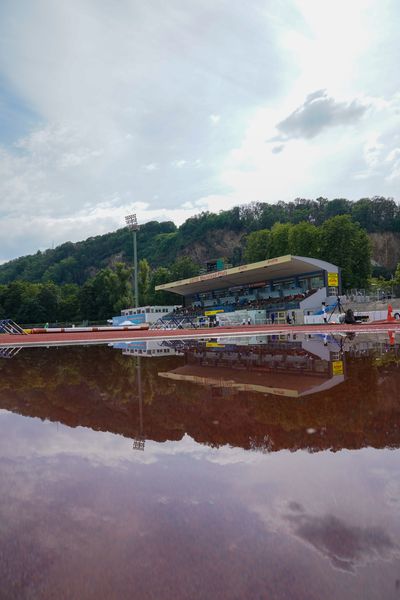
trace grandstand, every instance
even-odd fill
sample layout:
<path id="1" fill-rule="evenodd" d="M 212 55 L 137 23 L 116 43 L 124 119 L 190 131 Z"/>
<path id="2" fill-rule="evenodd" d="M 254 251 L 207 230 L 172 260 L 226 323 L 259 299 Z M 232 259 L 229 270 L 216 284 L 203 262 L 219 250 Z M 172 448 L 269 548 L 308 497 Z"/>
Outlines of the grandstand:
<path id="1" fill-rule="evenodd" d="M 213 320 L 217 319 L 221 322 L 240 322 L 240 319 L 253 323 L 268 322 L 282 322 L 289 318 L 299 323 L 303 322 L 304 314 L 311 314 L 320 309 L 323 302 L 330 304 L 341 292 L 340 269 L 335 265 L 318 259 L 289 255 L 285 255 L 267 260 L 231 268 L 217 269 L 198 276 L 157 286 L 156 291 L 166 291 L 175 293 L 183 297 L 183 307 L 174 311 L 197 316 L 203 315 Z M 231 312 L 237 314 L 228 316 Z"/>

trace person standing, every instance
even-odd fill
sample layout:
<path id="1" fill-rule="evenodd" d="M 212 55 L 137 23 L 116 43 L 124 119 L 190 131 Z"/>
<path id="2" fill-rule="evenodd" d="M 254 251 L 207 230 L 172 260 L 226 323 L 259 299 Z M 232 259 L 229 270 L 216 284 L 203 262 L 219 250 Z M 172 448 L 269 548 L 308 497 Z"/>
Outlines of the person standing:
<path id="1" fill-rule="evenodd" d="M 271 320 L 271 324 L 274 325 L 275 319 L 275 314 L 272 312 L 270 316 Z"/>
<path id="2" fill-rule="evenodd" d="M 325 302 L 322 302 L 322 312 L 323 320 L 325 324 L 327 323 L 327 319 L 326 306 Z"/>

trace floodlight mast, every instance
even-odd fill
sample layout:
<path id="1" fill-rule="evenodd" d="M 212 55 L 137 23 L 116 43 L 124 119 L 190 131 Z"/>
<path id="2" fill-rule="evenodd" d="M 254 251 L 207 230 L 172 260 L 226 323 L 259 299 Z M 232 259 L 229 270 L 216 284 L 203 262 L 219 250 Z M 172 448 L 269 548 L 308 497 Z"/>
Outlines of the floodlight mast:
<path id="1" fill-rule="evenodd" d="M 134 302 L 136 309 L 139 305 L 138 286 L 138 280 L 137 257 L 137 231 L 139 230 L 139 226 L 137 220 L 136 214 L 126 215 L 125 220 L 127 227 L 132 233 L 133 237 L 134 265 L 134 294 L 135 302 Z"/>

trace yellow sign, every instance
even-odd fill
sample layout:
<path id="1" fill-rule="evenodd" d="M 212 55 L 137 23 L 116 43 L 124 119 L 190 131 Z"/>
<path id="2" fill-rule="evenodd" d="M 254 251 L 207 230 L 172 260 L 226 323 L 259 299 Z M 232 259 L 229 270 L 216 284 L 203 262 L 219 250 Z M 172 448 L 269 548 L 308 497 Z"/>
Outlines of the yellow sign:
<path id="1" fill-rule="evenodd" d="M 210 316 L 225 312 L 223 311 L 225 310 L 220 309 L 219 310 L 215 310 L 205 311 L 205 316 Z"/>
<path id="2" fill-rule="evenodd" d="M 225 346 L 226 345 L 215 342 L 206 342 L 206 347 L 211 347 L 224 348 Z"/>
<path id="3" fill-rule="evenodd" d="M 338 273 L 336 273 L 328 272 L 328 286 L 331 287 L 338 287 L 339 283 L 339 280 Z"/>
<path id="4" fill-rule="evenodd" d="M 344 372 L 343 361 L 333 361 L 332 364 L 332 374 L 335 375 L 343 375 Z"/>

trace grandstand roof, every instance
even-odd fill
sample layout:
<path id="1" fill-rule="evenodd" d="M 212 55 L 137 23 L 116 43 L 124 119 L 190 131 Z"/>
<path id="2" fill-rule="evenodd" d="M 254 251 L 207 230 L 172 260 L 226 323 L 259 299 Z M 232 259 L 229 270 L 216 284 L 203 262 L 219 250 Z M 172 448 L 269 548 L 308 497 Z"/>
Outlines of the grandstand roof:
<path id="1" fill-rule="evenodd" d="M 197 365 L 187 365 L 168 372 L 159 372 L 158 376 L 177 381 L 185 381 L 205 386 L 209 385 L 215 387 L 236 389 L 241 391 L 262 393 L 297 398 L 329 389 L 345 381 L 344 375 L 322 376 L 317 377 L 311 374 L 284 372 L 280 373 L 247 371 L 240 371 L 233 368 L 221 367 L 217 368 Z"/>
<path id="2" fill-rule="evenodd" d="M 209 291 L 221 288 L 250 284 L 283 277 L 289 277 L 303 273 L 314 272 L 318 270 L 323 270 L 334 273 L 338 273 L 338 267 L 330 263 L 317 259 L 305 257 L 288 255 L 278 257 L 266 260 L 219 271 L 216 271 L 193 277 L 156 286 L 156 291 L 162 290 L 176 293 L 182 295 L 189 295 L 201 292 Z"/>

